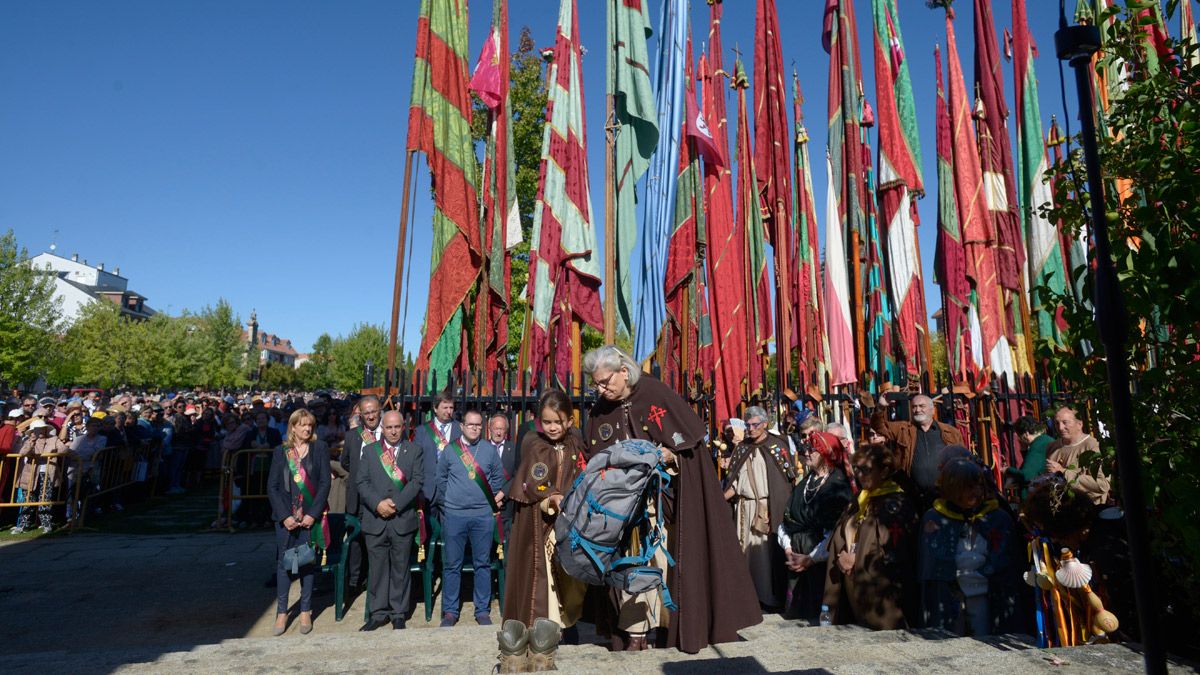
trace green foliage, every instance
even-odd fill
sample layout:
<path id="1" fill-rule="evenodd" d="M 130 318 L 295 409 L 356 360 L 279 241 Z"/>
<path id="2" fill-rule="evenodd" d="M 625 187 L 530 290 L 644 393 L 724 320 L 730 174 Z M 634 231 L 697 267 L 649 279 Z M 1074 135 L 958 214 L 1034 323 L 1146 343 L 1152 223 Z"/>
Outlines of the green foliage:
<path id="1" fill-rule="evenodd" d="M 334 385 L 340 390 L 356 391 L 362 388 L 363 382 L 364 366 L 369 359 L 376 365 L 376 386 L 382 385 L 382 375 L 387 363 L 388 334 L 381 325 L 363 323 L 355 326 L 348 336 L 332 340 L 330 348 L 332 363 L 331 373 Z"/>
<path id="2" fill-rule="evenodd" d="M 950 371 L 946 347 L 945 338 L 940 331 L 936 331 L 930 341 L 930 365 L 935 382 L 950 382 Z"/>
<path id="3" fill-rule="evenodd" d="M 263 365 L 260 371 L 257 387 L 264 390 L 277 391 L 287 391 L 299 388 L 302 379 L 297 369 L 278 362 L 273 362 Z"/>
<path id="4" fill-rule="evenodd" d="M 246 385 L 249 380 L 248 365 L 258 363 L 258 349 L 252 348 L 247 359 L 247 347 L 242 341 L 242 323 L 240 317 L 235 316 L 229 303 L 222 298 L 214 307 L 207 306 L 200 312 L 197 333 L 199 340 L 198 346 L 202 365 L 197 384 L 211 389 L 222 388 L 232 388 Z"/>
<path id="5" fill-rule="evenodd" d="M 27 262 L 27 251 L 17 246 L 15 235 L 11 230 L 0 236 L 0 382 L 10 386 L 31 383 L 55 360 L 56 336 L 61 309 L 53 297 L 53 276 L 34 270 Z"/>
<path id="6" fill-rule="evenodd" d="M 1106 185 L 1106 211 L 1114 260 L 1128 315 L 1128 346 L 1135 390 L 1133 415 L 1137 448 L 1141 456 L 1154 545 L 1160 559 L 1174 561 L 1164 569 L 1166 583 L 1173 589 L 1185 589 L 1192 608 L 1200 601 L 1200 401 L 1200 322 L 1200 201 L 1196 200 L 1200 160 L 1200 73 L 1172 57 L 1148 57 L 1143 31 L 1125 9 L 1105 35 L 1105 53 L 1097 68 L 1109 69 L 1120 59 L 1132 69 L 1129 86 L 1102 121 L 1113 134 L 1100 139 L 1100 159 L 1105 177 L 1130 180 L 1133 191 L 1122 201 L 1112 179 Z M 1094 402 L 1093 415 L 1112 429 L 1112 414 L 1104 363 L 1105 354 L 1091 306 L 1094 280 L 1087 274 L 1082 299 L 1039 289 L 1045 301 L 1062 307 L 1070 327 L 1066 335 L 1068 345 L 1090 344 L 1094 351 L 1083 357 L 1083 350 L 1041 348 L 1053 374 L 1070 381 L 1075 392 Z M 1076 233 L 1088 223 L 1083 209 L 1088 200 L 1082 161 L 1078 151 L 1055 169 L 1057 207 L 1044 209 L 1050 217 Z M 1093 460 L 1111 472 L 1114 449 L 1101 437 L 1102 453 Z M 1197 46 L 1174 44 L 1175 53 L 1191 54 Z"/>

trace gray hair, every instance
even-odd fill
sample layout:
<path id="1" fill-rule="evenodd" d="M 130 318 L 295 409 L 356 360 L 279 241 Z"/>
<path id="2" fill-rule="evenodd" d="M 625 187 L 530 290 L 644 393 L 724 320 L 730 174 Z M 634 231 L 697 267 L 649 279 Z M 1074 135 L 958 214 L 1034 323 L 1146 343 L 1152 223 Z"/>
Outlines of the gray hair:
<path id="1" fill-rule="evenodd" d="M 597 370 L 606 369 L 614 372 L 623 368 L 627 369 L 629 385 L 635 385 L 642 371 L 635 360 L 615 345 L 606 345 L 589 351 L 584 357 L 582 364 L 582 371 L 590 377 L 594 375 Z"/>
<path id="2" fill-rule="evenodd" d="M 799 429 L 802 431 L 812 430 L 817 431 L 824 431 L 827 425 L 819 418 L 815 417 L 810 417 L 800 424 Z"/>
<path id="3" fill-rule="evenodd" d="M 747 423 L 750 419 L 757 418 L 765 422 L 769 422 L 768 414 L 765 409 L 759 406 L 749 406 L 744 412 L 743 416 Z"/>

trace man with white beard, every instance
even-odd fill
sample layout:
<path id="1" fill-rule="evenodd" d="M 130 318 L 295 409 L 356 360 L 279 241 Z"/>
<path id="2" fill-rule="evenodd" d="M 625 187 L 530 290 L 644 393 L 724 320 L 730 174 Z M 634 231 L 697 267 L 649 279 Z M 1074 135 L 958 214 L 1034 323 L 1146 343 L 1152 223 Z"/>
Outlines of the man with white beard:
<path id="1" fill-rule="evenodd" d="M 907 472 L 919 489 L 920 494 L 915 496 L 920 507 L 924 509 L 932 504 L 939 472 L 939 459 L 942 449 L 949 445 L 963 445 L 962 435 L 956 427 L 938 422 L 934 419 L 934 405 L 932 399 L 925 395 L 917 395 L 911 399 L 911 422 L 900 421 L 892 422 L 887 420 L 887 399 L 882 394 L 879 398 L 880 405 L 871 416 L 871 427 L 896 447 L 900 461 L 899 467 Z"/>

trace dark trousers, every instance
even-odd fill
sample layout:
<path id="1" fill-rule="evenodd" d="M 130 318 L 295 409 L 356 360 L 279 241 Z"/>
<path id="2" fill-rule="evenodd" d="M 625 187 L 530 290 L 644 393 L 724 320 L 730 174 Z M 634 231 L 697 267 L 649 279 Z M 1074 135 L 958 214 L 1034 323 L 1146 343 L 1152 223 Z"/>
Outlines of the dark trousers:
<path id="1" fill-rule="evenodd" d="M 370 598 L 371 618 L 389 620 L 406 619 L 409 613 L 411 598 L 410 559 L 414 536 L 413 532 L 397 533 L 390 527 L 385 527 L 382 533 L 364 535 L 368 562 L 368 590 Z"/>
<path id="2" fill-rule="evenodd" d="M 495 520 L 493 516 L 460 516 L 448 511 L 444 517 L 443 588 L 442 603 L 443 611 L 458 617 L 461 605 L 460 592 L 462 571 L 466 546 L 469 542 L 472 555 L 474 585 L 473 596 L 475 614 L 487 614 L 490 610 L 491 588 L 490 560 L 494 534 Z"/>
<path id="3" fill-rule="evenodd" d="M 285 570 L 281 563 L 284 550 L 300 545 L 308 540 L 311 535 L 311 529 L 299 528 L 289 531 L 280 524 L 276 522 L 277 556 L 276 583 L 277 597 L 277 613 L 286 613 L 288 609 L 288 597 L 292 581 L 290 570 Z M 297 576 L 301 583 L 300 612 L 311 611 L 312 595 L 315 577 L 316 564 L 312 564 L 300 568 Z M 318 561 L 321 554 L 318 550 Z"/>

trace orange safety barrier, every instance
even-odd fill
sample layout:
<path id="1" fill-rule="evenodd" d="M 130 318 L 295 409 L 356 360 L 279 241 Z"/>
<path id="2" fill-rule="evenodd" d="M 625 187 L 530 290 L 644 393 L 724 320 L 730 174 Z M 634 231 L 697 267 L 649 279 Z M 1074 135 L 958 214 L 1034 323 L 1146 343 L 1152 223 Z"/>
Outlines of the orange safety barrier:
<path id="1" fill-rule="evenodd" d="M 267 448 L 237 450 L 231 453 L 226 451 L 223 456 L 217 512 L 217 521 L 213 527 L 219 527 L 223 522 L 230 532 L 234 531 L 234 511 L 233 502 L 263 500 L 268 500 L 267 488 L 269 471 L 273 449 Z"/>
<path id="2" fill-rule="evenodd" d="M 71 499 L 78 503 L 79 485 L 75 484 L 73 493 L 69 494 L 67 474 L 70 469 L 79 470 L 80 460 L 74 453 L 51 453 L 35 456 L 22 456 L 17 453 L 5 455 L 0 463 L 0 486 L 3 490 L 4 501 L 0 501 L 0 509 L 48 506 L 66 506 Z M 55 474 L 55 484 L 51 486 L 35 499 L 33 495 L 26 495 L 24 501 L 18 501 L 17 496 L 18 484 L 21 471 L 25 466 L 32 466 L 37 474 L 45 467 L 47 471 L 53 467 Z"/>
<path id="3" fill-rule="evenodd" d="M 76 477 L 76 504 L 79 498 L 80 486 L 86 484 L 97 489 L 89 489 L 85 494 L 73 527 L 81 527 L 86 518 L 91 500 L 136 484 L 149 481 L 151 496 L 155 492 L 160 471 L 160 450 L 159 443 L 143 443 L 133 448 L 114 446 L 106 447 L 98 451 L 86 462 L 82 462 Z"/>

